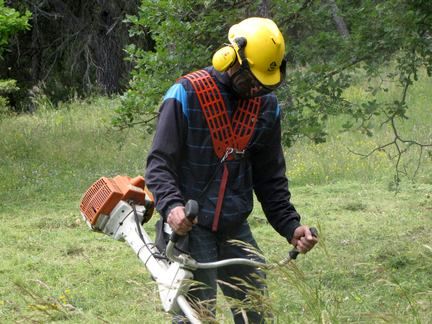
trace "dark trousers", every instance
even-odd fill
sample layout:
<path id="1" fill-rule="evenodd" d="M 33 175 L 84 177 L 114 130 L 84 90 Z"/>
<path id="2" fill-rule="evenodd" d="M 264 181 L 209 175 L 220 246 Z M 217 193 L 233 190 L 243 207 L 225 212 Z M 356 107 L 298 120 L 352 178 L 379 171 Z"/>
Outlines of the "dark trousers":
<path id="1" fill-rule="evenodd" d="M 266 287 L 264 283 L 265 275 L 263 271 L 254 267 L 238 265 L 209 269 L 199 269 L 194 272 L 194 278 L 199 284 L 193 285 L 189 291 L 188 297 L 194 308 L 198 308 L 197 311 L 202 314 L 204 309 L 204 317 L 213 318 L 215 313 L 217 284 L 233 306 L 231 310 L 235 323 L 264 323 L 264 311 L 258 309 L 260 305 L 256 305 L 252 300 L 258 296 L 266 293 Z M 248 223 L 244 222 L 234 230 L 227 233 L 214 233 L 207 229 L 195 225 L 189 235 L 189 250 L 192 257 L 199 262 L 210 262 L 232 258 L 246 258 L 264 262 L 262 258 L 245 249 L 245 245 L 229 241 L 234 240 L 246 243 L 258 250 L 258 246 L 252 234 Z M 182 316 L 174 316 L 174 323 L 183 323 Z"/>

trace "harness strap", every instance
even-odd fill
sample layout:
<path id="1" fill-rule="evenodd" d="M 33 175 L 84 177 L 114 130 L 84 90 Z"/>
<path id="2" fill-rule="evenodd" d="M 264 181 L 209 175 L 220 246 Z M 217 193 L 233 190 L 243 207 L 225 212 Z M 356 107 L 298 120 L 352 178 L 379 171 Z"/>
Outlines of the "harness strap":
<path id="1" fill-rule="evenodd" d="M 246 149 L 247 146 L 254 131 L 258 116 L 261 105 L 261 97 L 256 97 L 248 100 L 244 99 L 239 101 L 236 111 L 235 111 L 232 123 L 233 132 L 236 139 L 238 145 L 237 149 L 241 151 Z"/>
<path id="2" fill-rule="evenodd" d="M 224 155 L 227 147 L 234 147 L 234 139 L 232 127 L 229 118 L 226 107 L 219 90 L 215 82 L 206 70 L 200 70 L 189 74 L 183 77 L 190 81 L 198 98 L 201 108 L 207 122 L 212 140 L 214 151 L 220 160 Z"/>
<path id="3" fill-rule="evenodd" d="M 219 189 L 218 198 L 216 206 L 215 213 L 213 220 L 212 227 L 212 231 L 215 232 L 217 231 L 219 222 L 220 214 L 222 207 L 223 202 L 223 198 L 225 194 L 226 186 L 228 179 L 229 174 L 227 164 L 223 164 L 223 172 Z"/>
<path id="4" fill-rule="evenodd" d="M 231 122 L 229 118 L 225 103 L 219 89 L 210 74 L 205 70 L 200 70 L 184 76 L 192 84 L 208 126 L 212 140 L 214 152 L 224 165 L 212 227 L 212 231 L 216 232 L 218 227 L 219 220 L 229 175 L 228 167 L 224 161 L 233 159 L 243 156 L 247 146 L 254 131 L 261 105 L 261 97 L 239 100 L 238 105 L 235 111 Z"/>

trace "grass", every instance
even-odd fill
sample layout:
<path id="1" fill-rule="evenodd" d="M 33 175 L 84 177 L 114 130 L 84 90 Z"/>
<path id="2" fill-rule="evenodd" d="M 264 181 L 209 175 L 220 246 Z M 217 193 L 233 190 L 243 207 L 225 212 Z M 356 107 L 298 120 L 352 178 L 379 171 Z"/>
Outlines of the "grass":
<path id="1" fill-rule="evenodd" d="M 169 322 L 171 318 L 162 311 L 157 291 L 148 273 L 125 244 L 88 231 L 78 211 L 80 197 L 90 184 L 102 176 L 143 174 L 146 153 L 152 137 L 136 128 L 125 133 L 110 132 L 109 121 L 118 102 L 104 98 L 94 98 L 51 109 L 39 109 L 36 114 L 6 118 L 0 121 L 0 278 L 0 322 L 5 323 L 28 322 L 110 323 Z M 287 150 L 287 163 L 294 203 L 306 223 L 319 227 L 321 244 L 306 256 L 300 256 L 296 262 L 285 268 L 278 268 L 268 273 L 269 299 L 261 301 L 272 308 L 277 323 L 343 323 L 347 322 L 364 323 L 432 323 L 432 225 L 432 165 L 426 158 L 415 182 L 405 179 L 396 194 L 393 182 L 394 169 L 386 154 L 380 152 L 367 160 L 348 152 L 348 148 L 367 151 L 389 135 L 388 128 L 377 129 L 378 138 L 365 138 L 355 134 L 341 134 L 333 132 L 328 142 L 318 145 L 302 142 Z M 410 92 L 411 118 L 400 125 L 404 136 L 412 136 L 426 142 L 431 140 L 431 107 L 427 98 L 431 80 L 422 80 Z M 286 256 L 289 245 L 270 228 L 257 205 L 250 219 L 256 238 L 269 262 L 277 261 Z M 220 300 L 218 321 L 230 322 L 227 311 L 228 301 Z M 364 94 L 355 86 L 346 95 L 362 101 Z M 155 218 L 145 227 L 152 235 Z M 409 151 L 406 161 L 416 159 L 415 151 Z M 329 127 L 333 129 L 342 121 L 332 120 Z M 389 91 L 389 96 L 397 96 L 396 88 Z"/>
<path id="2" fill-rule="evenodd" d="M 316 292 L 315 303 L 320 305 L 315 311 L 314 316 L 317 322 L 322 320 L 324 311 L 332 322 L 368 322 L 368 318 L 386 317 L 393 322 L 427 322 L 430 313 L 432 286 L 430 281 L 432 256 L 427 246 L 430 245 L 431 201 L 426 196 L 418 193 L 430 192 L 430 186 L 416 186 L 406 189 L 396 200 L 394 194 L 381 187 L 374 187 L 364 184 L 346 182 L 308 189 L 302 188 L 296 192 L 296 206 L 307 216 L 307 223 L 319 224 L 326 249 L 320 248 L 297 262 L 306 279 L 292 285 L 307 283 L 311 293 Z M 298 293 L 296 289 L 287 295 L 286 291 L 273 300 L 294 300 L 298 313 L 290 314 L 293 321 L 305 311 L 305 301 L 310 301 L 312 297 L 298 298 Z M 284 281 L 278 274 L 273 290 L 277 294 Z M 409 305 L 408 297 L 416 302 Z M 268 242 L 268 248 L 271 252 L 272 243 Z M 310 322 L 309 317 L 303 322 Z"/>

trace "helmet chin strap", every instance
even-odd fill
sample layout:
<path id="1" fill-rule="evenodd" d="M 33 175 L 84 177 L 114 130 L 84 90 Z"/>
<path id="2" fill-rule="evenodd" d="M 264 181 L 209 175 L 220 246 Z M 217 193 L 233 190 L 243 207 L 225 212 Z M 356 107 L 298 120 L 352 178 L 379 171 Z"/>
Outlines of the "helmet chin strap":
<path id="1" fill-rule="evenodd" d="M 241 66 L 238 60 L 236 60 L 234 64 L 226 71 L 229 77 L 231 78 L 232 75 L 239 70 Z"/>

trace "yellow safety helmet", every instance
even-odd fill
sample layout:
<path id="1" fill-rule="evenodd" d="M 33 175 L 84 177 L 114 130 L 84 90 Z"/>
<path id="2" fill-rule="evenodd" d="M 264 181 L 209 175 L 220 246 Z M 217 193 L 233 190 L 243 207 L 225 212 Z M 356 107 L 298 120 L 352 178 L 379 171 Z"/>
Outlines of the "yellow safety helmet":
<path id="1" fill-rule="evenodd" d="M 269 86 L 280 84 L 283 79 L 285 71 L 281 70 L 285 68 L 284 56 L 285 52 L 285 44 L 283 36 L 276 24 L 272 20 L 265 18 L 254 17 L 246 19 L 231 27 L 228 34 L 228 38 L 231 44 L 220 49 L 214 54 L 212 61 L 214 68 L 219 71 L 225 71 L 233 65 L 237 59 L 241 65 L 246 58 L 250 70 L 257 80 L 264 85 Z"/>

